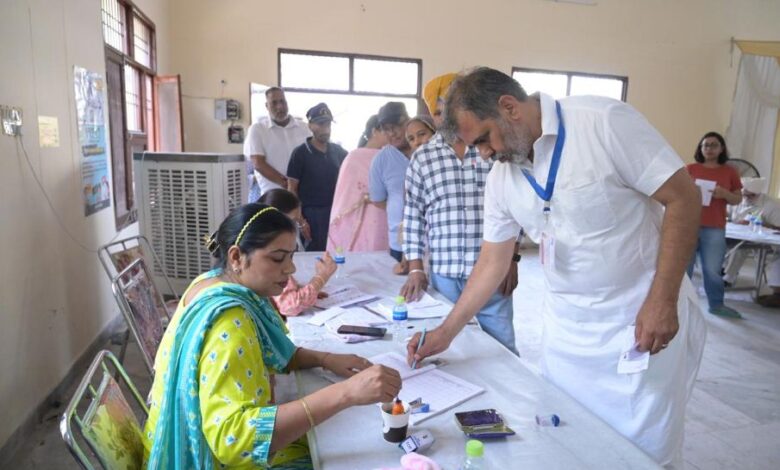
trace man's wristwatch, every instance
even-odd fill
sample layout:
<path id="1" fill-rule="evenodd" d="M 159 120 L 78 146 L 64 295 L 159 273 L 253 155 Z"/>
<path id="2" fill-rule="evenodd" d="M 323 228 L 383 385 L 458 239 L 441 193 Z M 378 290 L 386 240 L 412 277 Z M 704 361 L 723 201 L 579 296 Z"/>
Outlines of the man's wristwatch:
<path id="1" fill-rule="evenodd" d="M 520 261 L 521 259 L 521 254 L 519 253 L 514 253 L 512 259 L 512 261 L 516 263 Z"/>

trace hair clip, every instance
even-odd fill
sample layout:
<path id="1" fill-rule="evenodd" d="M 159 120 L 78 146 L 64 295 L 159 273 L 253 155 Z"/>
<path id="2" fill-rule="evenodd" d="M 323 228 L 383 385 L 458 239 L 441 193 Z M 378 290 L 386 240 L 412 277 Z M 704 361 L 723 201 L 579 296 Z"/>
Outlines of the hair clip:
<path id="1" fill-rule="evenodd" d="M 204 244 L 209 253 L 214 254 L 219 247 L 219 243 L 217 241 L 217 235 L 218 231 L 214 231 L 211 235 L 204 235 L 203 240 L 204 240 Z"/>

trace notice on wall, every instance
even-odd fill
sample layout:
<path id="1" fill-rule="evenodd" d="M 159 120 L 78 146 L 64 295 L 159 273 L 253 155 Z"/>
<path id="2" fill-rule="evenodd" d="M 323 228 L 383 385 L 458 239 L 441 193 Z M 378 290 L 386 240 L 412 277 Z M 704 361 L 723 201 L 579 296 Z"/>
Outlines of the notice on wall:
<path id="1" fill-rule="evenodd" d="M 45 116 L 38 116 L 39 142 L 41 148 L 55 148 L 60 146 L 59 140 L 58 119 L 57 117 Z"/>
<path id="2" fill-rule="evenodd" d="M 80 150 L 81 154 L 82 184 L 82 191 L 85 208 L 85 215 L 88 216 L 110 206 L 110 187 L 108 179 L 108 168 L 106 140 L 105 101 L 104 95 L 105 83 L 101 75 L 95 72 L 91 72 L 81 67 L 75 66 L 74 71 L 75 98 Z"/>

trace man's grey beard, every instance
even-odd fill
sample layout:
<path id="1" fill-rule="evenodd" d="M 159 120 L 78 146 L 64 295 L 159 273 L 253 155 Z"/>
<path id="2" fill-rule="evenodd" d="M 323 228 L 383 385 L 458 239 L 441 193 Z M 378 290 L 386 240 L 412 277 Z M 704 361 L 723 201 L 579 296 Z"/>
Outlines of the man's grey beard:
<path id="1" fill-rule="evenodd" d="M 502 117 L 497 118 L 497 125 L 502 134 L 504 146 L 506 148 L 506 152 L 495 156 L 500 161 L 508 161 L 512 163 L 521 163 L 527 160 L 530 153 L 533 147 L 533 139 L 527 127 L 523 126 L 519 129 L 515 128 L 509 121 Z"/>

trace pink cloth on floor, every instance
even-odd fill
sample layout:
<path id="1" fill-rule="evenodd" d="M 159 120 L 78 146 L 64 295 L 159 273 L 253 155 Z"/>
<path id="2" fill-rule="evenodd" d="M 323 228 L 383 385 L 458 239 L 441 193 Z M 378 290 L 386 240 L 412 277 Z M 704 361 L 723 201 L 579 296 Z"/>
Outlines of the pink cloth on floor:
<path id="1" fill-rule="evenodd" d="M 368 183 L 370 166 L 379 149 L 358 148 L 348 154 L 341 166 L 335 191 L 328 235 L 327 250 L 333 252 L 337 247 L 341 247 L 345 252 L 366 251 L 383 251 L 389 249 L 386 211 L 368 202 Z"/>

